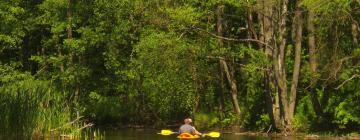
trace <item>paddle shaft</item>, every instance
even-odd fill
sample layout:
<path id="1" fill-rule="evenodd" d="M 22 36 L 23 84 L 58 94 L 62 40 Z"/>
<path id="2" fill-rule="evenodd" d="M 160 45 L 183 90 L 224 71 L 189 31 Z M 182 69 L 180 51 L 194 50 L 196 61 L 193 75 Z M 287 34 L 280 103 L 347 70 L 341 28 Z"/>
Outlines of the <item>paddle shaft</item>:
<path id="1" fill-rule="evenodd" d="M 180 133 L 178 132 L 174 132 L 171 130 L 161 130 L 161 132 L 157 134 L 165 135 L 178 134 Z M 200 136 L 205 136 L 216 137 L 220 137 L 220 133 L 218 132 L 208 132 L 210 133 L 203 134 Z"/>

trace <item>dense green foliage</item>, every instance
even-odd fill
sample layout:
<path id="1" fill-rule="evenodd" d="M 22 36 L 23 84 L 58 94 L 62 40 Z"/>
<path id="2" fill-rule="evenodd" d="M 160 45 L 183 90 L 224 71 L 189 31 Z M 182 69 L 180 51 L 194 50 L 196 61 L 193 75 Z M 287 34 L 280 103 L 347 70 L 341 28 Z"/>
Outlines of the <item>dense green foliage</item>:
<path id="1" fill-rule="evenodd" d="M 270 95 L 274 98 L 281 95 L 279 81 L 274 80 L 274 84 L 265 84 L 270 72 L 276 75 L 276 60 L 269 57 L 266 50 L 278 47 L 281 41 L 280 11 L 279 6 L 282 0 L 273 0 L 272 40 L 266 40 L 264 20 L 266 16 L 262 0 L 207 0 L 203 1 L 193 0 L 51 0 L 0 0 L 0 131 L 10 134 L 14 132 L 29 135 L 49 134 L 54 129 L 59 129 L 61 133 L 73 133 L 91 122 L 97 125 L 140 125 L 161 127 L 170 124 L 179 124 L 186 116 L 195 117 L 195 124 L 202 128 L 220 127 L 225 128 L 234 126 L 249 130 L 267 131 L 274 122 L 267 109 L 267 90 L 272 89 Z M 298 19 L 294 18 L 297 9 L 301 10 L 303 22 L 300 74 L 298 81 L 294 120 L 290 123 L 294 131 L 313 131 L 352 132 L 360 129 L 360 46 L 359 41 L 360 1 L 348 0 L 300 0 L 289 1 L 286 17 L 286 33 L 285 67 L 286 83 L 289 87 L 294 83 L 290 81 L 295 69 L 296 24 Z M 308 40 L 312 34 L 316 37 L 316 58 L 317 68 L 316 73 L 311 71 Z M 316 27 L 313 34 L 306 27 L 309 10 L 315 13 L 313 23 Z M 240 114 L 236 114 L 233 97 L 234 91 L 240 108 Z M 320 102 L 321 113 L 317 113 L 314 107 L 314 96 Z M 62 127 L 68 123 L 81 118 L 78 124 Z M 284 130 L 277 126 L 272 130 Z"/>

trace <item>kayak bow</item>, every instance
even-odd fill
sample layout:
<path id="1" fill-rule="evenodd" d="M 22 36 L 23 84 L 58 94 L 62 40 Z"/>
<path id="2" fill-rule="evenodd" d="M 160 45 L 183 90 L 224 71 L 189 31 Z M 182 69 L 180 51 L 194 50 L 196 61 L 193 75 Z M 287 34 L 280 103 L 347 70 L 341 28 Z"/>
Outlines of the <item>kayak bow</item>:
<path id="1" fill-rule="evenodd" d="M 193 135 L 189 133 L 182 133 L 178 135 L 177 138 L 184 139 L 193 139 L 200 138 L 200 136 L 198 135 Z"/>

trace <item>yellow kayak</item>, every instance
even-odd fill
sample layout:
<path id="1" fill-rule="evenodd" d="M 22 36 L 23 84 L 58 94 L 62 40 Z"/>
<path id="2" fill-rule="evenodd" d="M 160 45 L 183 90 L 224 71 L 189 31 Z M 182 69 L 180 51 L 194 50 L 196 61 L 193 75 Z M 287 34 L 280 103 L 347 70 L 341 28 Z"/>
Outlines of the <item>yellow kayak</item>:
<path id="1" fill-rule="evenodd" d="M 201 137 L 198 135 L 193 135 L 189 133 L 182 133 L 178 135 L 177 138 L 184 139 L 196 139 Z"/>

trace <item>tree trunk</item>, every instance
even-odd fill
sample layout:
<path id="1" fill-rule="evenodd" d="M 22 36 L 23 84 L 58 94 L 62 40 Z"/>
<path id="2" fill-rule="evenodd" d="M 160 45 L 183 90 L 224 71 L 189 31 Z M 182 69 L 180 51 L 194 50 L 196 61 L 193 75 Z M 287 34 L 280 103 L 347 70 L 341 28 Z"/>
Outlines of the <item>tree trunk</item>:
<path id="1" fill-rule="evenodd" d="M 229 68 L 225 60 L 224 59 L 220 59 L 220 64 L 224 71 L 226 75 L 229 82 L 229 84 L 231 88 L 231 94 L 234 111 L 239 117 L 240 115 L 240 108 L 238 103 L 237 94 L 237 85 L 233 70 L 235 69 L 229 69 Z M 224 34 L 224 20 L 223 18 L 225 7 L 224 5 L 219 5 L 217 8 L 216 12 L 217 18 L 217 35 L 219 36 L 223 36 Z M 218 43 L 219 47 L 223 47 L 224 44 L 223 39 L 218 39 Z"/>
<path id="2" fill-rule="evenodd" d="M 224 36 L 224 22 L 223 18 L 225 6 L 223 5 L 219 5 L 216 10 L 217 24 L 217 35 L 220 36 Z M 220 60 L 219 62 L 220 67 L 221 89 L 221 93 L 219 95 L 220 97 L 219 99 L 220 111 L 221 109 L 223 113 L 225 108 L 224 97 L 225 88 L 224 83 L 224 67 L 221 62 Z M 223 48 L 224 47 L 224 43 L 223 39 L 219 38 L 217 43 L 219 48 Z"/>
<path id="3" fill-rule="evenodd" d="M 224 100 L 225 92 L 224 73 L 223 69 L 224 69 L 219 60 L 220 72 L 220 87 L 221 89 L 219 95 L 219 105 L 220 115 L 220 119 L 223 119 L 224 117 L 225 108 L 225 104 Z"/>
<path id="4" fill-rule="evenodd" d="M 352 27 L 351 25 L 352 35 L 352 43 L 354 48 L 358 47 L 359 43 L 358 45 L 357 35 L 358 37 L 358 26 L 356 22 L 357 21 L 352 21 Z"/>
<path id="5" fill-rule="evenodd" d="M 253 21 L 253 17 L 252 12 L 253 12 L 252 7 L 248 7 L 247 10 L 247 36 L 249 39 L 252 38 L 258 40 L 258 37 L 253 26 L 254 25 Z M 251 47 L 251 42 L 248 42 L 249 47 Z M 261 44 L 257 44 L 260 46 L 261 46 Z"/>
<path id="6" fill-rule="evenodd" d="M 240 108 L 238 103 L 237 94 L 238 90 L 237 92 L 237 84 L 234 73 L 233 71 L 234 71 L 233 69 L 229 69 L 229 68 L 225 60 L 226 59 L 221 58 L 220 60 L 220 64 L 221 63 L 223 67 L 228 80 L 229 84 L 231 88 L 231 93 L 232 101 L 234 109 L 234 111 L 236 114 L 236 115 L 240 116 Z"/>
<path id="7" fill-rule="evenodd" d="M 288 0 L 282 0 L 281 6 L 279 30 L 279 40 L 280 44 L 278 50 L 277 52 L 276 50 L 276 59 L 275 68 L 276 76 L 278 84 L 280 97 L 281 109 L 283 111 L 282 118 L 286 126 L 288 123 L 288 118 L 287 118 L 289 114 L 288 107 L 287 88 L 287 84 L 285 68 L 285 57 L 286 37 L 286 26 L 287 12 Z"/>
<path id="8" fill-rule="evenodd" d="M 224 29 L 223 25 L 224 27 L 223 22 L 223 18 L 225 6 L 223 5 L 219 5 L 216 10 L 217 24 L 216 23 L 217 27 L 217 35 L 219 36 L 223 36 L 223 27 Z M 218 43 L 219 47 L 223 47 L 223 39 L 219 38 L 218 41 Z"/>
<path id="9" fill-rule="evenodd" d="M 315 88 L 317 83 L 317 70 L 316 51 L 315 34 L 314 17 L 314 13 L 312 9 L 309 9 L 308 16 L 307 25 L 307 29 L 309 33 L 308 37 L 309 55 L 309 59 L 311 74 L 312 76 L 310 86 L 310 94 L 312 105 L 314 109 L 317 116 L 320 116 L 322 114 L 321 107 L 319 102 L 317 93 Z"/>
<path id="10" fill-rule="evenodd" d="M 278 129 L 281 125 L 279 102 L 278 94 L 276 94 L 277 88 L 276 90 L 274 73 L 270 70 L 274 68 L 273 64 L 272 66 L 267 67 L 268 70 L 265 71 L 264 76 L 264 82 L 265 92 L 264 90 L 266 101 L 267 111 L 272 123 L 273 127 L 273 128 Z M 259 39 L 267 44 L 270 44 L 270 46 L 274 46 L 273 36 L 274 32 L 273 21 L 273 1 L 265 0 L 259 1 L 260 3 L 261 9 L 258 15 L 258 16 L 260 23 L 260 34 Z M 272 62 L 274 55 L 274 50 L 267 45 L 264 46 L 264 52 L 268 60 L 269 59 L 271 63 Z"/>
<path id="11" fill-rule="evenodd" d="M 71 27 L 72 21 L 72 14 L 71 5 L 72 7 L 71 2 L 71 0 L 68 0 L 67 15 L 68 24 L 67 27 L 67 38 L 70 39 L 72 38 L 72 25 Z"/>
<path id="12" fill-rule="evenodd" d="M 62 59 L 64 58 L 63 57 L 61 45 L 56 45 L 58 56 Z M 64 70 L 64 64 L 63 59 L 62 61 L 60 64 L 60 72 L 62 72 L 63 74 Z"/>
<path id="13" fill-rule="evenodd" d="M 303 23 L 302 14 L 301 10 L 299 6 L 298 5 L 295 13 L 295 23 L 293 23 L 295 28 L 295 59 L 293 72 L 291 90 L 290 89 L 289 100 L 289 107 L 288 109 L 289 113 L 289 117 L 288 115 L 290 126 L 294 117 L 295 108 L 297 93 L 297 89 L 299 78 L 300 71 L 301 57 L 302 36 L 302 30 L 303 26 L 302 25 Z M 296 4 L 299 5 L 299 1 Z"/>
<path id="14" fill-rule="evenodd" d="M 67 2 L 67 23 L 68 21 L 67 30 L 67 39 L 71 39 L 73 38 L 72 23 L 72 2 L 73 1 L 69 0 Z M 74 100 L 76 105 L 79 99 L 80 85 L 79 78 L 75 72 L 75 85 Z M 73 67 L 75 67 L 74 61 L 75 55 L 73 52 L 70 52 L 70 59 L 69 57 L 70 65 Z M 80 116 L 80 114 L 77 108 L 76 111 L 76 115 L 78 119 Z M 72 46 L 68 46 L 69 48 Z M 79 60 L 80 62 L 80 57 Z"/>
<path id="15" fill-rule="evenodd" d="M 231 88 L 231 92 L 232 102 L 234 107 L 234 111 L 239 117 L 240 115 L 240 109 L 239 104 L 237 98 L 237 88 L 236 81 L 233 70 L 235 69 L 229 69 L 230 65 L 229 64 L 229 68 L 224 59 L 220 59 L 220 64 L 221 68 L 223 68 L 222 72 L 225 72 Z M 225 22 L 223 17 L 224 15 L 225 5 L 219 5 L 217 8 L 216 12 L 217 20 L 217 24 L 216 22 L 217 29 L 216 29 L 218 37 L 219 36 L 224 36 L 224 30 L 225 26 L 224 22 Z M 224 40 L 219 38 L 218 41 L 218 45 L 220 48 L 224 47 Z M 221 104 L 225 104 L 223 102 L 224 97 L 221 97 Z M 220 95 L 223 96 L 224 96 L 224 94 Z"/>

